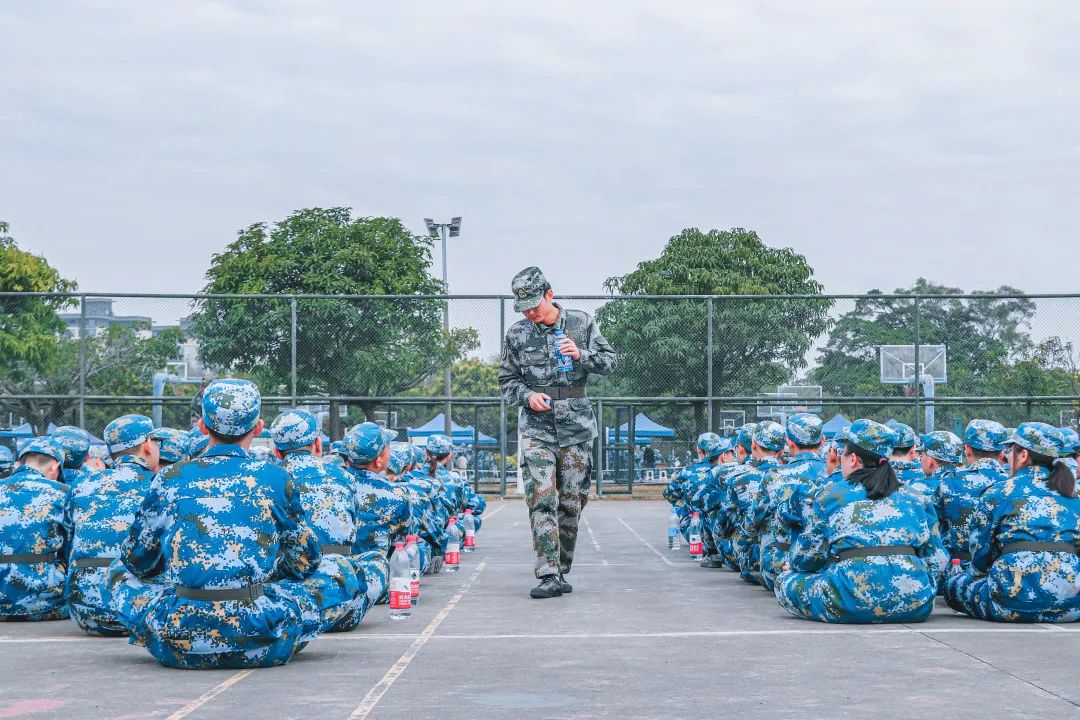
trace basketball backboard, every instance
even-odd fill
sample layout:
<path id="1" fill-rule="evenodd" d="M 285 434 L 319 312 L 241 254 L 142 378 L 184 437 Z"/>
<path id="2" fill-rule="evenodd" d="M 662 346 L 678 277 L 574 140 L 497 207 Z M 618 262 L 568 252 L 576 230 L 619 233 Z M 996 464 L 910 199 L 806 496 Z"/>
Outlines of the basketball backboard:
<path id="1" fill-rule="evenodd" d="M 880 382 L 884 384 L 909 384 L 915 382 L 923 375 L 930 375 L 935 385 L 945 384 L 947 380 L 947 354 L 945 345 L 919 345 L 918 350 L 918 364 L 916 362 L 914 345 L 880 345 L 879 349 L 880 353 Z"/>
<path id="2" fill-rule="evenodd" d="M 806 403 L 793 404 L 788 406 L 785 414 L 790 415 L 798 412 L 821 413 L 823 409 L 821 401 L 822 395 L 822 385 L 780 385 L 777 392 L 783 396 L 792 394 L 798 398 L 805 399 Z"/>
<path id="3" fill-rule="evenodd" d="M 760 403 L 756 406 L 758 419 L 780 419 L 797 411 L 792 409 L 793 405 L 789 405 L 785 403 L 776 404 L 768 403 Z M 790 398 L 794 399 L 799 397 L 794 393 L 778 393 L 764 393 L 763 396 L 767 398 Z"/>
<path id="4" fill-rule="evenodd" d="M 719 428 L 718 433 L 725 435 L 733 434 L 737 429 L 746 423 L 746 412 L 743 410 L 719 410 L 713 413 Z"/>

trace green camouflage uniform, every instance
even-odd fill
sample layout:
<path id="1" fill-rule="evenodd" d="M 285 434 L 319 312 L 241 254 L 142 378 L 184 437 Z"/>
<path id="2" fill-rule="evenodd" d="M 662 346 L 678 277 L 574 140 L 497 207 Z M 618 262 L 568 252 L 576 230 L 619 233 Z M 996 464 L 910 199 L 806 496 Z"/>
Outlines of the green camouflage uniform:
<path id="1" fill-rule="evenodd" d="M 536 556 L 535 573 L 538 578 L 569 572 L 573 559 L 580 513 L 587 503 L 593 444 L 597 434 L 595 417 L 589 400 L 585 397 L 552 398 L 550 411 L 536 412 L 527 406 L 529 398 L 536 390 L 554 396 L 548 386 L 585 388 L 589 373 L 608 375 L 616 369 L 617 359 L 614 349 L 601 334 L 594 319 L 583 311 L 565 310 L 556 304 L 560 312 L 555 325 L 548 327 L 523 319 L 507 330 L 499 376 L 501 394 L 508 405 L 520 407 L 518 427 L 521 438 L 523 476 Z M 538 268 L 529 268 L 516 276 L 512 287 L 517 298 L 515 310 L 519 312 L 535 307 L 549 286 Z M 570 373 L 556 373 L 552 332 L 559 327 L 580 348 L 581 356 Z"/>

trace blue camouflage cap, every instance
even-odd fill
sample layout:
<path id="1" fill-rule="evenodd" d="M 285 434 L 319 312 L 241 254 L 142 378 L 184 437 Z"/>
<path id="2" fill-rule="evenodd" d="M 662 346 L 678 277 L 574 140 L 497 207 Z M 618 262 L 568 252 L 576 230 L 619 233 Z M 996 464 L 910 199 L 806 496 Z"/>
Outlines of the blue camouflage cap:
<path id="1" fill-rule="evenodd" d="M 867 419 L 858 419 L 849 427 L 847 442 L 852 444 L 873 455 L 883 458 L 889 457 L 892 453 L 896 443 L 897 437 L 896 433 L 884 424 Z"/>
<path id="2" fill-rule="evenodd" d="M 10 449 L 6 446 L 0 445 L 0 470 L 5 470 L 11 467 L 14 463 L 14 455 Z"/>
<path id="3" fill-rule="evenodd" d="M 330 443 L 330 453 L 333 454 L 339 455 L 344 458 L 347 455 L 343 441 L 334 441 Z"/>
<path id="4" fill-rule="evenodd" d="M 711 432 L 706 432 L 699 435 L 697 442 L 697 449 L 701 451 L 706 458 L 713 458 L 718 456 L 723 453 L 722 445 L 723 441 L 718 434 Z"/>
<path id="5" fill-rule="evenodd" d="M 373 422 L 365 422 L 353 427 L 347 432 L 342 442 L 346 457 L 351 463 L 361 465 L 370 463 L 380 455 L 389 442 L 396 438 L 396 433 L 385 429 Z"/>
<path id="6" fill-rule="evenodd" d="M 99 460 L 107 467 L 112 467 L 112 458 L 108 451 L 106 446 L 94 444 L 90 446 L 88 453 L 88 458 L 94 458 Z"/>
<path id="7" fill-rule="evenodd" d="M 1080 447 L 1080 436 L 1074 428 L 1067 426 L 1058 428 L 1065 442 L 1065 455 L 1074 455 Z"/>
<path id="8" fill-rule="evenodd" d="M 764 421 L 757 424 L 753 434 L 753 441 L 763 448 L 770 451 L 779 451 L 786 447 L 787 437 L 786 433 L 783 427 L 777 423 L 772 421 Z"/>
<path id="9" fill-rule="evenodd" d="M 894 420 L 891 420 L 885 424 L 896 434 L 897 439 L 893 449 L 896 450 L 912 448 L 916 445 L 917 437 L 915 431 L 910 425 Z"/>
<path id="10" fill-rule="evenodd" d="M 850 442 L 850 435 L 849 430 L 846 428 L 836 432 L 832 439 L 832 442 L 835 448 L 842 449 L 849 440 Z"/>
<path id="11" fill-rule="evenodd" d="M 102 436 L 110 453 L 115 454 L 134 448 L 149 440 L 154 430 L 153 423 L 150 418 L 143 415 L 132 414 L 119 417 L 109 423 L 105 428 Z"/>
<path id="12" fill-rule="evenodd" d="M 84 430 L 76 426 L 67 425 L 56 428 L 51 435 L 56 443 L 63 449 L 65 456 L 64 467 L 75 469 L 81 467 L 85 462 L 90 446 L 90 435 Z"/>
<path id="13" fill-rule="evenodd" d="M 952 464 L 962 464 L 964 460 L 963 444 L 959 437 L 948 431 L 937 431 L 923 435 L 923 453 L 939 461 Z"/>
<path id="14" fill-rule="evenodd" d="M 234 436 L 242 436 L 252 431 L 259 422 L 261 407 L 261 396 L 257 386 L 248 380 L 234 379 L 222 379 L 213 381 L 205 388 L 202 401 L 202 420 L 209 429 L 221 435 Z"/>
<path id="15" fill-rule="evenodd" d="M 299 409 L 290 409 L 281 413 L 271 424 L 271 434 L 275 447 L 282 452 L 288 452 L 312 445 L 320 436 L 319 424 L 315 415 L 307 411 Z"/>
<path id="16" fill-rule="evenodd" d="M 787 437 L 798 445 L 807 446 L 815 446 L 821 443 L 823 435 L 823 420 L 814 413 L 795 413 L 787 419 Z"/>
<path id="17" fill-rule="evenodd" d="M 427 440 L 426 445 L 427 451 L 436 457 L 445 457 L 453 452 L 453 445 L 450 439 L 445 435 L 440 434 L 430 435 Z"/>
<path id="18" fill-rule="evenodd" d="M 1054 427 L 1046 423 L 1036 422 L 1026 422 L 1019 425 L 1008 442 L 1035 453 L 1055 459 L 1066 456 L 1066 441 L 1063 435 Z"/>
<path id="19" fill-rule="evenodd" d="M 412 464 L 413 453 L 411 444 L 402 442 L 393 442 L 391 445 L 391 451 L 389 463 L 387 469 L 392 475 L 400 475 L 404 470 L 404 468 Z"/>
<path id="20" fill-rule="evenodd" d="M 975 450 L 983 451 L 998 452 L 1002 451 L 1007 443 L 1008 437 L 1006 429 L 1002 424 L 991 420 L 981 419 L 973 419 L 966 427 L 964 437 L 964 443 Z"/>
<path id="21" fill-rule="evenodd" d="M 187 452 L 188 458 L 195 458 L 205 451 L 209 444 L 210 439 L 208 435 L 204 434 L 198 426 L 191 428 L 188 434 L 189 442 Z"/>
<path id="22" fill-rule="evenodd" d="M 746 423 L 740 427 L 737 436 L 737 445 L 743 448 L 746 452 L 750 452 L 752 448 L 753 435 L 758 423 Z"/>
<path id="23" fill-rule="evenodd" d="M 18 454 L 19 459 L 28 454 L 33 453 L 44 455 L 52 458 L 56 460 L 62 465 L 65 458 L 64 452 L 61 446 L 48 436 L 39 436 L 30 439 L 20 447 Z"/>
<path id="24" fill-rule="evenodd" d="M 174 428 L 162 427 L 154 430 L 151 437 L 160 441 L 159 456 L 161 461 L 172 463 L 181 462 L 188 459 L 190 440 L 188 433 Z"/>

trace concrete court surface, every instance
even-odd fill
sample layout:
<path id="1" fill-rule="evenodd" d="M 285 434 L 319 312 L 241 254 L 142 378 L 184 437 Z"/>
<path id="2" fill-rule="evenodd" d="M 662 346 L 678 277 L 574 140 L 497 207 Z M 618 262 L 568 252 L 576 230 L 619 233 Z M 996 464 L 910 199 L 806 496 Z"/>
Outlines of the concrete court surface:
<path id="1" fill-rule="evenodd" d="M 287 667 L 267 670 L 198 672 L 161 669 L 145 651 L 118 640 L 87 638 L 72 623 L 0 624 L 0 718 L 178 718 L 238 720 L 280 718 L 381 719 L 470 718 L 1080 718 L 1080 626 L 1001 626 L 958 617 L 942 605 L 926 624 L 907 626 L 828 626 L 789 617 L 764 590 L 742 583 L 732 572 L 704 569 L 664 547 L 668 505 L 662 502 L 594 502 L 585 511 L 571 595 L 544 601 L 530 600 L 531 554 L 526 508 L 521 501 L 491 502 L 476 554 L 464 556 L 461 573 L 424 578 L 423 602 L 408 621 L 390 622 L 385 606 L 377 606 L 356 632 L 317 639 Z"/>

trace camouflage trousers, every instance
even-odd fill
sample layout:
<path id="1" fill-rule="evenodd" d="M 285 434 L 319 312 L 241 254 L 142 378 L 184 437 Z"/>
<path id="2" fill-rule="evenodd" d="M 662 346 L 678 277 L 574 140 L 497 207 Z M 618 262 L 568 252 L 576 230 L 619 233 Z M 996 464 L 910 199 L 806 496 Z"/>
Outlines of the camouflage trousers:
<path id="1" fill-rule="evenodd" d="M 536 557 L 534 571 L 537 578 L 569 573 L 572 565 L 577 538 L 579 517 L 588 500 L 592 454 L 592 442 L 586 442 L 565 447 L 523 438 L 523 477 Z"/>

